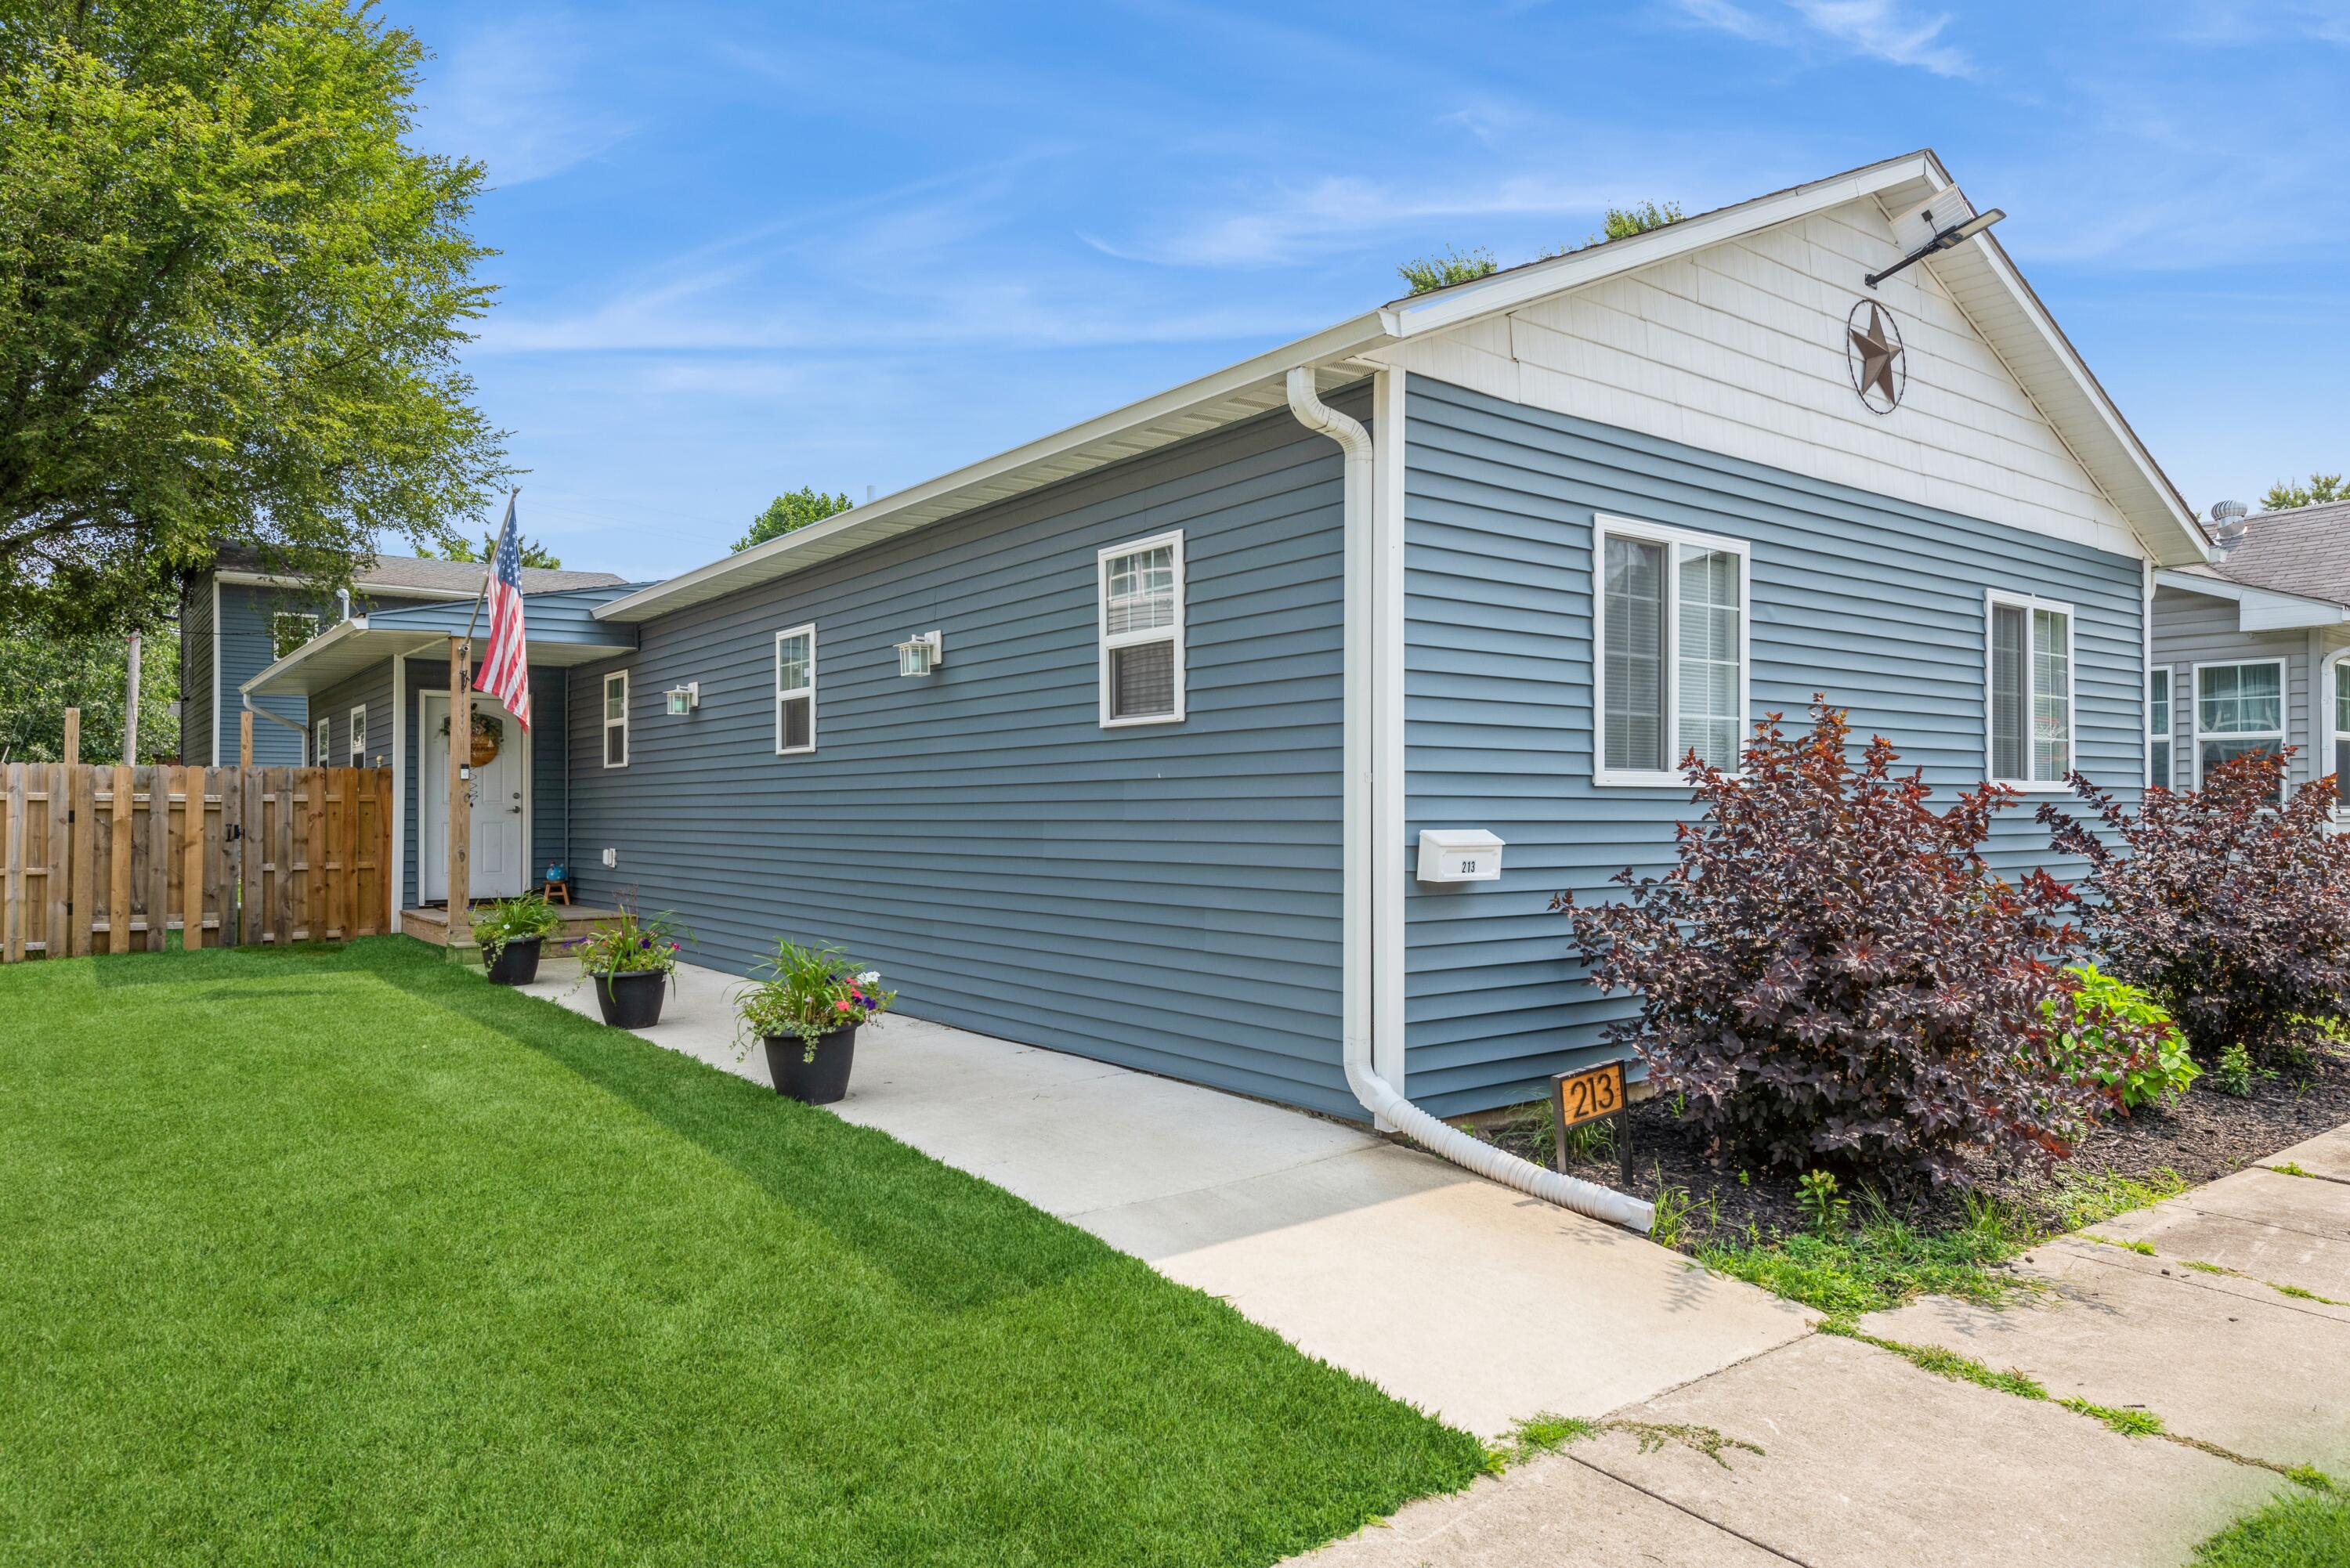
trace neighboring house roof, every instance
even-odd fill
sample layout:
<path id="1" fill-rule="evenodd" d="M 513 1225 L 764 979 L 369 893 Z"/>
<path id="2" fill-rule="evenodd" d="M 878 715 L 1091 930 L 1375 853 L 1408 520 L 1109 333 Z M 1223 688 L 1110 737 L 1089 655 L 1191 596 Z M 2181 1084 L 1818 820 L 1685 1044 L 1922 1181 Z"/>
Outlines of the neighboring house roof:
<path id="1" fill-rule="evenodd" d="M 485 568 L 482 564 L 380 555 L 353 575 L 353 587 L 386 595 L 437 598 L 473 597 L 482 588 Z M 521 584 L 525 594 L 621 585 L 626 579 L 610 573 L 524 567 Z M 299 586 L 296 580 L 262 573 L 257 556 L 249 551 L 224 550 L 215 567 L 227 581 L 246 577 L 287 586 Z"/>
<path id="2" fill-rule="evenodd" d="M 1284 406 L 1287 372 L 1310 367 L 1324 389 L 1359 379 L 1378 367 L 1363 356 L 1782 223 L 1871 196 L 1893 213 L 1918 205 L 1952 183 L 1936 154 L 1925 150 L 1627 236 L 1389 304 L 1206 377 L 737 553 L 601 607 L 598 618 L 638 622 L 772 580 L 963 513 Z M 1925 261 L 2159 564 L 2179 567 L 2205 560 L 2208 542 L 2199 524 L 1991 234 Z"/>
<path id="3" fill-rule="evenodd" d="M 2242 542 L 2207 568 L 2211 574 L 2241 585 L 2350 605 L 2350 502 L 2334 502 L 2251 516 Z"/>

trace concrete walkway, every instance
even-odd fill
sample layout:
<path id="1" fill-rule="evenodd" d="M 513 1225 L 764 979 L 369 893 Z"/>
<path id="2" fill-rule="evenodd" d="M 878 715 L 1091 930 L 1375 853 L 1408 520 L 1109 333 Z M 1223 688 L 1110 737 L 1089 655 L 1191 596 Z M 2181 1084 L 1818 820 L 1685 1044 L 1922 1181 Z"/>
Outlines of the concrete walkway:
<path id="1" fill-rule="evenodd" d="M 2177 1568 L 2204 1537 L 2293 1485 L 2266 1466 L 2313 1465 L 2350 1479 L 2350 1128 L 2343 1128 L 2192 1192 L 2036 1250 L 2021 1268 L 2049 1286 L 2043 1303 L 1995 1312 L 1935 1297 L 1863 1320 L 1862 1331 L 1885 1340 L 1950 1349 L 1999 1369 L 2021 1369 L 2046 1387 L 2046 1402 L 1940 1378 L 1887 1351 L 1846 1338 L 1813 1334 L 1616 1414 L 1624 1426 L 1454 1496 L 1411 1504 L 1391 1521 L 1301 1559 L 1317 1568 L 1369 1564 L 1551 1568 L 1556 1565 L 1798 1563 L 1816 1568 L 2067 1563 Z M 2169 1432 L 2209 1447 L 2118 1433 L 2056 1402 L 2067 1398 L 2159 1416 Z M 1761 1451 L 1727 1447 L 1714 1459 L 1690 1444 L 1707 1429 Z"/>
<path id="2" fill-rule="evenodd" d="M 1805 1335 L 1810 1314 L 1739 1283 L 1710 1277 L 1644 1239 L 1531 1199 L 1354 1127 L 1102 1063 L 898 1016 L 861 1033 L 850 1096 L 834 1110 L 997 1184 L 1232 1305 L 1296 1345 L 1468 1429 L 1489 1437 L 1539 1411 L 1599 1412 L 1642 1400 Z M 660 1022 L 643 1037 L 764 1085 L 764 1056 L 735 1054 L 730 975 L 684 965 Z M 531 992 L 595 1017 L 595 996 L 570 963 L 550 964 Z"/>

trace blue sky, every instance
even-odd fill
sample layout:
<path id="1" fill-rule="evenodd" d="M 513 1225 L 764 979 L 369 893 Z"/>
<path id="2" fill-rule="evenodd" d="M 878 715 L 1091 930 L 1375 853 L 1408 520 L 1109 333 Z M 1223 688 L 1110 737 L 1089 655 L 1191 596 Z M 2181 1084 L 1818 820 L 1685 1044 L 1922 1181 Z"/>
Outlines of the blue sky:
<path id="1" fill-rule="evenodd" d="M 660 577 L 720 555 L 772 494 L 798 485 L 885 493 L 1235 360 L 1393 296 L 1396 262 L 1444 245 L 1487 245 L 1505 264 L 1590 234 L 1606 206 L 1655 198 L 1696 212 L 1925 145 L 1937 148 L 1977 203 L 2010 213 L 2000 236 L 2192 504 L 2255 496 L 2272 479 L 2350 464 L 2350 187 L 2341 178 L 2340 127 L 2350 100 L 2350 0 L 1918 5 L 1909 0 L 1627 0 L 1627 4 L 903 5 L 676 5 L 532 10 L 388 0 L 383 14 L 432 48 L 418 141 L 485 161 L 492 186 L 475 218 L 501 296 L 465 362 L 524 468 L 524 522 L 572 565 Z"/>

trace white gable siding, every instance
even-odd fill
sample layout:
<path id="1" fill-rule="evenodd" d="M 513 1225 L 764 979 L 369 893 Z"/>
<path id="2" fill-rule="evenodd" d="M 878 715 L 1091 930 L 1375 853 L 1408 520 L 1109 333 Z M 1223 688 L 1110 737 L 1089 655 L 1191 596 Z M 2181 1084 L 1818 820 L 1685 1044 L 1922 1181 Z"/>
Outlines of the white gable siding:
<path id="1" fill-rule="evenodd" d="M 1865 292 L 1860 277 L 1898 258 L 1888 223 L 1873 202 L 1857 202 L 1368 356 L 1510 400 L 1656 436 L 1873 493 L 2135 556 L 2145 555 L 2120 512 L 2103 493 L 1924 264 L 1882 285 L 1877 296 L 1899 319 L 1908 378 L 1903 404 L 1889 416 L 1870 413 L 1853 391 L 1845 348 L 1846 315 Z"/>

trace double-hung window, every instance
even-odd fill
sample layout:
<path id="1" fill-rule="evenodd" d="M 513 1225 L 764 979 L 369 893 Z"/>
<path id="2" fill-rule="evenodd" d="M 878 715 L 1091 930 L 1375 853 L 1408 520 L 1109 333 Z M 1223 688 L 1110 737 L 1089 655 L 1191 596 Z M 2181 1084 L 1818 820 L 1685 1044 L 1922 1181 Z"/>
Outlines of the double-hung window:
<path id="1" fill-rule="evenodd" d="M 331 729 L 329 717 L 322 716 L 316 722 L 311 762 L 313 766 L 325 767 L 331 765 Z"/>
<path id="2" fill-rule="evenodd" d="M 1177 532 L 1101 549 L 1097 558 L 1097 600 L 1099 625 L 1099 722 L 1106 727 L 1181 722 L 1185 711 L 1184 650 L 1184 573 L 1181 534 Z"/>
<path id="3" fill-rule="evenodd" d="M 1749 703 L 1749 545 L 1743 542 L 1601 515 L 1594 533 L 1596 713 L 1595 781 L 1601 784 L 1679 785 L 1680 761 L 1689 754 L 1726 772 L 1738 769 Z"/>
<path id="4" fill-rule="evenodd" d="M 775 748 L 778 754 L 797 754 L 815 751 L 816 659 L 816 628 L 811 624 L 779 633 L 775 640 Z"/>
<path id="5" fill-rule="evenodd" d="M 2284 742 L 2284 661 L 2275 659 L 2221 664 L 2199 664 L 2195 667 L 2197 783 L 2200 788 L 2211 768 L 2234 758 L 2254 753 L 2281 751 Z"/>
<path id="6" fill-rule="evenodd" d="M 348 764 L 355 768 L 366 766 L 367 747 L 367 710 L 363 704 L 352 707 L 349 711 Z"/>
<path id="7" fill-rule="evenodd" d="M 313 614 L 297 612 L 278 612 L 271 617 L 272 659 L 283 659 L 317 636 L 318 628 L 318 617 Z"/>
<path id="8" fill-rule="evenodd" d="M 1987 596 L 1988 769 L 1991 781 L 2025 790 L 2061 786 L 2074 764 L 2074 612 L 2070 605 L 1995 591 Z"/>
<path id="9" fill-rule="evenodd" d="M 2338 777 L 2345 768 L 2350 768 L 2350 659 L 2333 664 L 2332 701 L 2334 749 L 2327 769 Z"/>
<path id="10" fill-rule="evenodd" d="M 622 670 L 609 673 L 603 678 L 602 691 L 603 765 L 607 768 L 619 768 L 628 765 L 629 751 L 629 672 Z"/>
<path id="11" fill-rule="evenodd" d="M 2148 673 L 2148 784 L 2168 788 L 2173 787 L 2171 741 L 2172 730 L 2172 671 L 2168 669 L 2155 669 Z"/>

